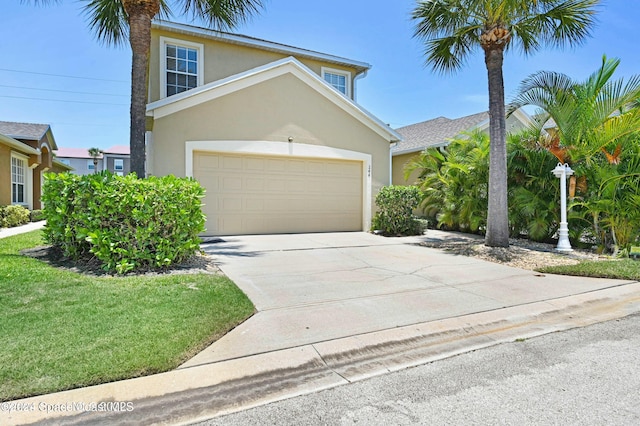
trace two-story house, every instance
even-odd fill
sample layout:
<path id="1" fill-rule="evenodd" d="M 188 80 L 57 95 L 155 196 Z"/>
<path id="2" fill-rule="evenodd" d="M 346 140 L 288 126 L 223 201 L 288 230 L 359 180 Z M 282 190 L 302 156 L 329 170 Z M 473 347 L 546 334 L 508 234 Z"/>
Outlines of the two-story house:
<path id="1" fill-rule="evenodd" d="M 32 210 L 42 208 L 41 197 L 43 178 L 44 172 L 62 172 L 72 169 L 66 165 L 55 160 L 52 153 L 57 147 L 51 128 L 48 124 L 25 123 L 0 121 L 0 205 L 20 205 Z"/>
<path id="2" fill-rule="evenodd" d="M 102 151 L 98 157 L 94 163 L 94 158 L 89 154 L 89 148 L 72 148 L 62 147 L 56 150 L 55 154 L 58 161 L 73 167 L 73 173 L 81 175 L 91 174 L 106 170 L 122 176 L 128 174 L 130 170 L 130 155 L 128 146 L 120 145 L 116 145 Z"/>
<path id="3" fill-rule="evenodd" d="M 381 187 L 390 183 L 390 144 L 401 139 L 398 134 L 355 102 L 356 84 L 371 67 L 366 63 L 249 37 L 156 20 L 153 25 L 150 64 L 147 146 L 147 170 L 149 174 L 195 177 L 207 189 L 203 209 L 207 217 L 207 235 L 347 231 L 369 230 L 375 195 Z"/>

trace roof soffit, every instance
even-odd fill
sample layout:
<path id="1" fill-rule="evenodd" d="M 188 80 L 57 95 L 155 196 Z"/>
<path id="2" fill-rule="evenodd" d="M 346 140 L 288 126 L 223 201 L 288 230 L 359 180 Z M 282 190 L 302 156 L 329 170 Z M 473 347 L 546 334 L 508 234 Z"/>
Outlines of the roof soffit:
<path id="1" fill-rule="evenodd" d="M 307 58 L 347 67 L 356 68 L 359 74 L 368 71 L 373 66 L 368 63 L 333 55 L 287 45 L 242 35 L 223 32 L 174 22 L 158 20 L 154 20 L 152 24 L 152 28 L 201 38 L 205 38 L 218 41 L 266 50 L 283 54 L 290 56 Z"/>

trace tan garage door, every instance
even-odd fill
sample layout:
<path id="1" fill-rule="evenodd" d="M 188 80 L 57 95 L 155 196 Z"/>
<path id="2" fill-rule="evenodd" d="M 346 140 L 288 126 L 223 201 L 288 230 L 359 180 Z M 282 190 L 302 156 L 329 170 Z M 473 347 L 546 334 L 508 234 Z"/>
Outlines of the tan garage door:
<path id="1" fill-rule="evenodd" d="M 207 216 L 207 235 L 224 235 L 347 231 L 362 231 L 362 163 L 357 161 L 249 155 L 207 152 L 194 152 L 193 170 L 194 176 L 206 189 L 204 212 Z"/>

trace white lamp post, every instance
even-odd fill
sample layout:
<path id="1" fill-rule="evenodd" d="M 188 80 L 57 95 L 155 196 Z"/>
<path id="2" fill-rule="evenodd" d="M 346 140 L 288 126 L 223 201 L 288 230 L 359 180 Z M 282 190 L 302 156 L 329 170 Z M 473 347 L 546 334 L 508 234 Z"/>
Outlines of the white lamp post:
<path id="1" fill-rule="evenodd" d="M 560 179 L 560 195 L 561 217 L 560 227 L 558 232 L 559 236 L 558 245 L 557 243 L 556 251 L 567 252 L 573 251 L 568 236 L 569 235 L 568 230 L 566 194 L 566 181 L 567 177 L 573 175 L 574 172 L 568 164 L 559 163 L 552 172 L 556 177 Z"/>

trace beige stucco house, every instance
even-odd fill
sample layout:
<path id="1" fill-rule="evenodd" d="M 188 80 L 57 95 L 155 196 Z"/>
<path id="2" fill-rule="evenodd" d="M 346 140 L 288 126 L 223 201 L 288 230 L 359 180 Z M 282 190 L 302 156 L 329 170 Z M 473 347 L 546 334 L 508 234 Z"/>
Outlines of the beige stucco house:
<path id="1" fill-rule="evenodd" d="M 395 144 L 392 149 L 392 181 L 394 185 L 411 185 L 415 183 L 418 177 L 419 171 L 415 171 L 406 180 L 404 169 L 406 164 L 427 148 L 445 148 L 451 140 L 462 133 L 478 130 L 489 133 L 489 115 L 487 111 L 452 119 L 445 117 L 439 117 L 396 129 L 397 133 L 402 136 L 403 140 Z M 514 133 L 530 126 L 533 122 L 530 116 L 522 110 L 517 110 L 506 119 L 507 133 Z"/>
<path id="2" fill-rule="evenodd" d="M 49 125 L 45 124 L 25 123 L 0 121 L 0 205 L 21 205 L 31 210 L 42 208 L 41 197 L 43 174 L 47 172 L 61 172 L 71 170 L 72 168 L 54 159 L 53 150 L 57 149 L 56 143 Z"/>
<path id="3" fill-rule="evenodd" d="M 214 31 L 187 25 L 158 21 L 153 24 L 150 63 L 147 146 L 147 173 L 194 177 L 206 188 L 203 211 L 207 214 L 206 235 L 354 231 L 369 230 L 375 195 L 382 186 L 390 184 L 390 144 L 402 139 L 398 134 L 355 102 L 357 80 L 365 75 L 370 64 L 244 36 Z"/>

